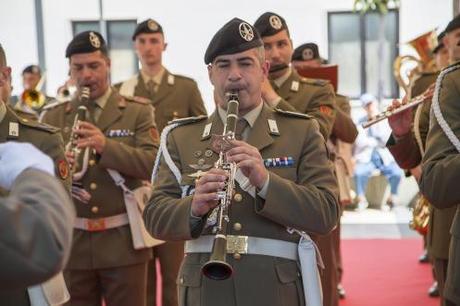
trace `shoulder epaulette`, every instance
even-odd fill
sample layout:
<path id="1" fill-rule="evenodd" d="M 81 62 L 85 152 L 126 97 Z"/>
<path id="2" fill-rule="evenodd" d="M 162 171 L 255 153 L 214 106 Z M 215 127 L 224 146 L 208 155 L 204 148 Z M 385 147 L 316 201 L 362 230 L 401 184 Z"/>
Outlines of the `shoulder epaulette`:
<path id="1" fill-rule="evenodd" d="M 142 104 L 147 104 L 147 105 L 151 104 L 151 100 L 147 98 L 138 96 L 126 96 L 124 95 L 122 96 L 126 101 L 131 102 Z"/>
<path id="2" fill-rule="evenodd" d="M 314 118 L 310 115 L 297 112 L 288 111 L 277 108 L 275 108 L 275 111 L 280 114 L 291 117 L 294 117 L 308 119 Z"/>
<path id="3" fill-rule="evenodd" d="M 47 111 L 61 105 L 63 105 L 70 102 L 70 101 L 61 102 L 57 101 L 52 103 L 46 104 L 47 105 L 43 106 L 42 111 Z"/>
<path id="4" fill-rule="evenodd" d="M 198 122 L 208 118 L 206 115 L 199 115 L 201 116 L 190 117 L 180 118 L 169 121 L 168 124 L 174 124 L 179 123 L 177 124 L 183 125 Z"/>
<path id="5" fill-rule="evenodd" d="M 54 126 L 44 123 L 39 122 L 35 120 L 32 120 L 18 116 L 19 122 L 23 125 L 31 128 L 40 130 L 45 131 L 49 133 L 56 133 L 60 131 L 60 129 Z"/>
<path id="6" fill-rule="evenodd" d="M 195 82 L 193 78 L 187 76 L 174 74 L 174 75 L 176 78 L 186 80 Z"/>
<path id="7" fill-rule="evenodd" d="M 330 83 L 330 81 L 322 79 L 313 79 L 309 78 L 301 77 L 301 82 L 304 83 L 316 86 L 325 86 Z"/>
<path id="8" fill-rule="evenodd" d="M 448 69 L 449 69 L 449 73 L 454 71 L 458 69 L 460 69 L 460 61 L 458 61 L 442 69 L 442 71 L 444 71 Z"/>

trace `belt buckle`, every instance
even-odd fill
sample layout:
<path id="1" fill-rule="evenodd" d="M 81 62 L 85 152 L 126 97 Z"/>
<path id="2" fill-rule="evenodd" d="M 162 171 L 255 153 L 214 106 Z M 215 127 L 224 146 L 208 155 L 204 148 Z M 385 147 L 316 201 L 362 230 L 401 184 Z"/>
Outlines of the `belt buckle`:
<path id="1" fill-rule="evenodd" d="M 248 236 L 243 236 L 227 235 L 227 253 L 238 254 L 247 254 L 248 250 Z"/>
<path id="2" fill-rule="evenodd" d="M 106 223 L 104 218 L 100 218 L 102 219 L 88 219 L 87 221 L 87 225 L 88 231 L 93 231 L 91 232 L 98 231 L 102 231 L 106 229 Z"/>

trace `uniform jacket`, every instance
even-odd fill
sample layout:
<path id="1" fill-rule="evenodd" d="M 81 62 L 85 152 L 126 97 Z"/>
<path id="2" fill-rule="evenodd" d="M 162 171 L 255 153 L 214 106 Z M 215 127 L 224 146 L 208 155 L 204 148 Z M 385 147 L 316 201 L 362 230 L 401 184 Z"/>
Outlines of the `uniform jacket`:
<path id="1" fill-rule="evenodd" d="M 421 191 L 435 207 L 443 209 L 451 207 L 457 207 L 453 223 L 451 229 L 452 238 L 449 252 L 449 258 L 448 273 L 444 295 L 450 300 L 456 304 L 460 304 L 460 210 L 458 205 L 460 202 L 460 193 L 456 183 L 460 180 L 460 154 L 455 148 L 446 136 L 435 118 L 431 117 L 430 125 L 431 125 L 426 143 L 426 151 L 422 163 L 422 175 L 420 185 Z M 457 63 L 448 68 L 457 67 L 454 70 L 444 75 L 439 88 L 439 102 L 441 111 L 444 118 L 458 139 L 460 136 L 460 112 L 458 101 L 460 94 L 460 67 Z"/>
<path id="2" fill-rule="evenodd" d="M 174 119 L 202 115 L 206 115 L 206 110 L 204 106 L 202 98 L 195 81 L 184 76 L 172 74 L 166 69 L 161 83 L 157 91 L 154 96 L 150 95 L 140 73 L 134 76 L 137 80 L 137 86 L 135 87 L 134 96 L 138 96 L 150 99 L 155 109 L 155 118 L 158 130 L 161 132 L 168 122 Z M 122 83 L 114 85 L 119 90 Z"/>
<path id="3" fill-rule="evenodd" d="M 265 200 L 257 196 L 253 198 L 237 186 L 235 197 L 230 210 L 230 219 L 228 234 L 264 237 L 294 242 L 298 242 L 300 236 L 286 232 L 287 226 L 314 233 L 326 234 L 334 228 L 338 219 L 337 185 L 326 151 L 324 140 L 320 133 L 316 122 L 299 114 L 295 115 L 282 114 L 264 105 L 261 113 L 249 133 L 247 142 L 257 148 L 264 159 L 284 156 L 293 158 L 295 164 L 290 167 L 269 167 L 270 177 L 267 195 Z M 303 305 L 303 293 L 297 263 L 289 260 L 267 256 L 244 255 L 240 261 L 227 256 L 235 271 L 233 278 L 218 283 L 209 281 L 201 276 L 201 265 L 209 259 L 209 254 L 200 254 L 196 253 L 185 256 L 178 280 L 180 305 Z M 204 221 L 192 231 L 189 224 L 192 196 L 187 196 L 181 199 L 181 189 L 175 178 L 165 163 L 161 160 L 158 178 L 154 183 L 153 193 L 149 204 L 144 212 L 144 219 L 149 230 L 156 237 L 168 240 L 190 240 L 202 235 L 211 235 L 211 227 L 204 228 Z M 172 131 L 168 138 L 168 148 L 172 158 L 182 174 L 181 185 L 194 187 L 194 178 L 187 175 L 196 172 L 193 165 L 200 164 L 200 159 L 204 159 L 205 165 L 212 165 L 218 158 L 217 153 L 211 153 L 211 138 L 201 136 L 206 125 L 212 123 L 210 134 L 222 134 L 223 123 L 215 112 L 210 118 L 194 122 L 178 127 Z M 268 128 L 267 119 L 276 120 L 280 135 L 271 134 Z M 297 135 L 299 141 L 292 142 L 291 134 Z"/>
<path id="4" fill-rule="evenodd" d="M 12 305 L 16 306 L 29 305 L 27 287 L 46 281 L 58 272 L 62 270 L 69 256 L 72 232 L 69 226 L 73 221 L 75 213 L 68 194 L 58 180 L 46 173 L 33 169 L 28 169 L 18 176 L 8 196 L 0 198 L 0 258 L 2 273 L 0 273 L 0 281 L 2 285 L 0 291 L 0 304 L 5 306 Z"/>
<path id="5" fill-rule="evenodd" d="M 77 212 L 77 217 L 90 219 L 107 217 L 125 213 L 126 211 L 121 188 L 116 186 L 106 169 L 114 169 L 124 176 L 126 185 L 132 189 L 138 187 L 142 184 L 141 180 L 149 180 L 153 166 L 156 149 L 153 136 L 156 132 L 152 118 L 152 110 L 150 105 L 125 99 L 113 90 L 98 120 L 96 126 L 105 134 L 107 142 L 103 153 L 99 155 L 92 152 L 90 156 L 88 170 L 79 183 L 92 196 L 88 203 L 83 203 L 74 198 L 74 202 Z M 133 249 L 129 225 L 98 232 L 91 232 L 80 230 L 75 230 L 73 247 L 68 269 L 96 269 L 129 265 L 147 261 L 151 255 L 149 249 L 138 251 Z M 76 99 L 45 110 L 42 121 L 61 128 L 63 138 L 66 144 L 69 140 L 72 125 L 80 102 Z M 112 250 L 109 255 L 106 250 Z"/>
<path id="6" fill-rule="evenodd" d="M 430 207 L 430 219 L 427 240 L 427 248 L 430 255 L 438 259 L 448 259 L 450 240 L 451 236 L 449 232 L 455 213 L 455 207 L 443 210 L 434 207 Z M 390 136 L 387 146 L 398 164 L 405 169 L 410 169 L 418 166 L 421 162 L 422 156 L 419 145 L 415 138 L 414 131 L 396 141 L 394 137 Z M 423 102 L 420 106 L 420 112 L 418 129 L 420 133 L 423 151 L 425 148 L 430 121 L 430 116 L 431 100 Z M 411 96 L 415 97 L 423 93 L 430 85 L 434 84 L 439 73 L 425 73 L 415 80 L 411 89 Z M 416 108 L 413 110 L 415 114 Z"/>
<path id="7" fill-rule="evenodd" d="M 291 111 L 295 110 L 302 113 L 311 115 L 318 121 L 321 133 L 326 140 L 331 134 L 336 115 L 335 97 L 333 87 L 328 81 L 311 79 L 301 77 L 294 69 L 292 72 L 286 81 L 278 88 L 276 84 L 272 81 L 272 86 L 282 99 L 277 107 L 281 109 Z"/>
<path id="8" fill-rule="evenodd" d="M 63 205 L 71 200 L 67 196 L 64 200 L 60 189 L 54 186 L 53 180 L 36 171 L 27 171 L 33 177 L 32 181 L 21 178 L 11 192 L 15 195 L 5 200 L 6 204 L 0 204 L 0 209 L 5 210 L 0 215 L 2 219 L 3 246 L 9 244 L 9 250 L 1 250 L 3 267 L 2 274 L 8 281 L 2 281 L 4 290 L 0 290 L 0 305 L 13 305 L 17 306 L 30 305 L 27 290 L 27 284 L 35 284 L 49 278 L 62 268 L 67 260 L 70 252 L 71 234 L 63 225 L 67 226 L 73 222 L 74 211 L 72 207 L 67 207 Z M 7 105 L 5 117 L 0 123 L 0 143 L 8 141 L 28 142 L 32 144 L 50 157 L 54 162 L 56 176 L 69 192 L 70 188 L 70 177 L 67 163 L 64 154 L 62 137 L 56 128 L 20 117 Z M 24 223 L 34 229 L 35 236 L 29 233 L 25 227 L 23 232 L 19 225 L 7 225 L 13 221 L 12 216 L 13 203 L 18 206 L 13 209 L 24 212 L 22 216 Z M 36 203 L 37 199 L 44 200 L 49 199 L 50 207 L 41 202 L 36 205 L 43 205 L 42 209 L 37 209 L 34 213 L 42 213 L 46 222 L 42 223 L 35 219 L 32 211 L 24 208 Z M 43 253 L 30 251 L 36 241 L 40 241 L 40 246 L 47 251 Z M 49 186 L 50 190 L 56 191 L 56 194 L 40 193 L 40 189 Z M 1 196 L 7 196 L 9 192 L 0 189 Z M 34 237 L 33 241 L 23 237 Z M 11 249 L 17 250 L 12 256 Z M 14 132 L 17 125 L 17 134 Z M 18 286 L 20 281 L 25 282 Z M 14 233 L 8 234 L 12 229 Z M 21 199 L 27 202 L 22 203 Z"/>

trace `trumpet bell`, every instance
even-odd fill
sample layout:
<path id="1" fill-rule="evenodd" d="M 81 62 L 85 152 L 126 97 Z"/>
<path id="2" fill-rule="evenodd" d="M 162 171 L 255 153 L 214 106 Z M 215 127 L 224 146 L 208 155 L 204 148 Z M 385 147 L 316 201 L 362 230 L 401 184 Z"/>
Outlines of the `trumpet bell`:
<path id="1" fill-rule="evenodd" d="M 46 102 L 46 98 L 44 94 L 39 91 L 35 90 L 27 90 L 22 93 L 21 98 L 22 101 L 33 110 L 39 110 L 44 106 Z"/>

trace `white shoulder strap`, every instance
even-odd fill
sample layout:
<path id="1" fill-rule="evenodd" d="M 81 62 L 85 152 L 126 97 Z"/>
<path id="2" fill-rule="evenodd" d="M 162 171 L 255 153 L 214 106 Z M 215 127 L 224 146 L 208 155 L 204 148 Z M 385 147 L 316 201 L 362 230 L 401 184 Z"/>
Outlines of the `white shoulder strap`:
<path id="1" fill-rule="evenodd" d="M 446 136 L 457 150 L 460 153 L 460 140 L 456 136 L 452 130 L 443 116 L 440 107 L 439 101 L 441 85 L 442 81 L 447 73 L 460 68 L 459 67 L 460 65 L 456 65 L 443 70 L 440 74 L 437 79 L 436 84 L 434 95 L 432 101 L 432 110 L 436 119 Z"/>
<path id="2" fill-rule="evenodd" d="M 138 82 L 138 75 L 136 75 L 132 77 L 132 78 L 125 81 L 122 84 L 119 91 L 120 95 L 125 96 L 134 96 L 135 87 L 137 86 Z"/>

